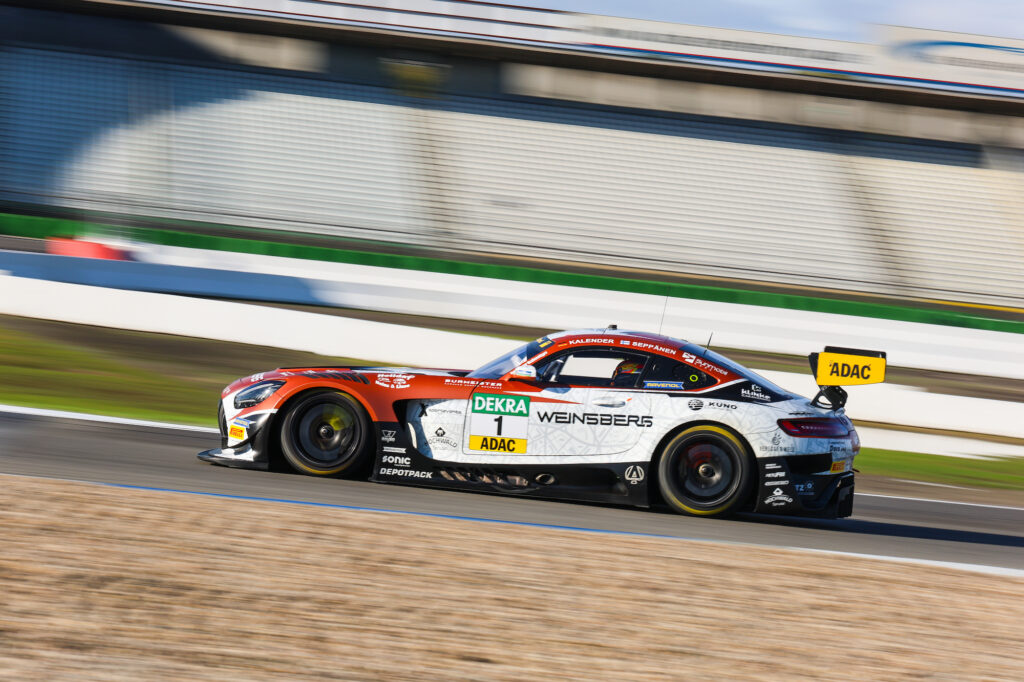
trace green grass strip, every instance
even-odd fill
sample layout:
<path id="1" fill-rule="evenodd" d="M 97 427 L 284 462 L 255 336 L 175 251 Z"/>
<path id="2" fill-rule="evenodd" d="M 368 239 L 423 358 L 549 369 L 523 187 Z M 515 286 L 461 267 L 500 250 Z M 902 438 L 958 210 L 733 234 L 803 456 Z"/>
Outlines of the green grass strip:
<path id="1" fill-rule="evenodd" d="M 797 310 L 1024 334 L 1024 321 L 998 319 L 960 311 L 916 308 L 904 305 L 842 300 L 794 294 L 745 290 L 736 288 L 576 273 L 521 266 L 475 263 L 439 258 L 291 244 L 170 230 L 136 227 L 116 227 L 78 221 L 0 213 L 0 233 L 37 238 L 56 236 L 74 237 L 108 232 L 155 244 L 412 270 L 490 278 L 496 279 L 685 298 Z"/>
<path id="2" fill-rule="evenodd" d="M 954 485 L 1019 490 L 1024 490 L 1024 457 L 1014 458 L 974 459 L 866 448 L 860 452 L 855 461 L 855 466 L 861 473 L 894 478 Z"/>

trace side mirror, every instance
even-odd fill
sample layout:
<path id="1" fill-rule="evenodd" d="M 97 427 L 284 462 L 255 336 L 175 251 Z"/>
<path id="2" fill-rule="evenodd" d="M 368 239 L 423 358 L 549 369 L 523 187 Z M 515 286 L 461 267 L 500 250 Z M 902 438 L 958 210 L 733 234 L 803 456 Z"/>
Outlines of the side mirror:
<path id="1" fill-rule="evenodd" d="M 532 381 L 536 381 L 537 377 L 537 369 L 532 365 L 525 364 L 517 367 L 510 372 L 510 380 Z"/>

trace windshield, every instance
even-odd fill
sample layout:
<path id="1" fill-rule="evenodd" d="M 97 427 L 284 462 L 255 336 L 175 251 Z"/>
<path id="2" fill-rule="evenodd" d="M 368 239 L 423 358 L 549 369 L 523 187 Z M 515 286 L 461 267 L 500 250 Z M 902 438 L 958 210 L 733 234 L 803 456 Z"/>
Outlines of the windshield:
<path id="1" fill-rule="evenodd" d="M 523 345 L 471 372 L 466 376 L 470 378 L 491 379 L 498 379 L 528 359 L 541 352 L 540 340 L 535 340 Z"/>

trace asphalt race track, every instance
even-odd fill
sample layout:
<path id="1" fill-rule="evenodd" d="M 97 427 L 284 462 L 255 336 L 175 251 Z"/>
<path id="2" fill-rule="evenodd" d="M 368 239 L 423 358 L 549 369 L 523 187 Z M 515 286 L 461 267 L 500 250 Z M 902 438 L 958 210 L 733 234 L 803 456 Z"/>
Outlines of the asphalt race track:
<path id="1" fill-rule="evenodd" d="M 332 504 L 378 509 L 672 536 L 685 538 L 838 551 L 1024 569 L 1024 509 L 923 501 L 858 494 L 852 518 L 830 521 L 748 516 L 732 520 L 697 519 L 639 509 L 512 498 L 495 495 L 456 492 L 217 467 L 196 460 L 196 452 L 218 445 L 217 434 L 0 413 L 0 473 Z"/>

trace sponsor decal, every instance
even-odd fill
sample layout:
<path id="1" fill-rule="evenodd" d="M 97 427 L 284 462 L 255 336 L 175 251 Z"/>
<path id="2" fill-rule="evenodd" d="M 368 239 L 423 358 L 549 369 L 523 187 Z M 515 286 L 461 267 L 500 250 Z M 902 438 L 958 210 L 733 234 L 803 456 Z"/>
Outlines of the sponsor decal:
<path id="1" fill-rule="evenodd" d="M 375 383 L 380 387 L 392 389 L 404 389 L 410 386 L 410 381 L 415 375 L 410 374 L 390 373 L 378 374 Z"/>
<path id="2" fill-rule="evenodd" d="M 262 381 L 264 377 L 264 373 L 256 373 L 247 378 L 252 382 L 257 382 Z"/>
<path id="3" fill-rule="evenodd" d="M 675 355 L 676 353 L 676 349 L 662 345 L 650 342 L 630 340 L 624 340 L 620 342 L 623 345 L 628 345 L 635 348 L 645 350 L 652 350 L 666 354 Z"/>
<path id="4" fill-rule="evenodd" d="M 624 478 L 632 485 L 636 485 L 643 481 L 645 477 L 645 473 L 643 467 L 638 465 L 629 465 L 624 472 Z"/>
<path id="5" fill-rule="evenodd" d="M 490 452 L 500 452 L 518 454 L 526 454 L 527 439 L 471 435 L 469 445 L 470 450 Z"/>
<path id="6" fill-rule="evenodd" d="M 476 393 L 471 398 L 471 409 L 469 450 L 483 452 L 502 452 L 526 455 L 530 408 L 530 398 L 526 396 Z"/>
<path id="7" fill-rule="evenodd" d="M 503 383 L 496 381 L 481 381 L 476 379 L 454 378 L 447 378 L 444 383 L 448 385 L 473 387 L 488 388 L 501 388 Z"/>
<path id="8" fill-rule="evenodd" d="M 568 341 L 568 345 L 591 344 L 614 344 L 615 340 L 607 337 L 593 337 L 595 338 L 574 339 Z"/>
<path id="9" fill-rule="evenodd" d="M 833 462 L 830 469 L 830 473 L 843 473 L 848 470 L 848 467 L 851 467 L 851 462 L 848 460 L 841 460 Z"/>
<path id="10" fill-rule="evenodd" d="M 538 346 L 542 349 L 546 348 L 553 343 L 548 337 L 542 337 L 537 340 Z"/>
<path id="11" fill-rule="evenodd" d="M 719 401 L 710 401 L 706 404 L 709 408 L 728 409 L 733 410 L 737 409 L 737 405 L 730 403 L 723 402 Z"/>
<path id="12" fill-rule="evenodd" d="M 781 469 L 781 465 L 778 463 L 768 463 L 766 464 L 765 465 L 765 470 L 772 470 Z"/>
<path id="13" fill-rule="evenodd" d="M 551 422 L 559 424 L 584 424 L 592 426 L 634 426 L 648 428 L 653 427 L 653 416 L 628 415 L 599 413 L 539 412 L 537 416 L 540 422 Z"/>
<path id="14" fill-rule="evenodd" d="M 791 445 L 784 446 L 780 445 L 782 441 L 782 437 L 780 433 L 776 432 L 771 439 L 771 445 L 761 445 L 759 449 L 763 452 L 782 453 L 791 453 L 796 451 L 796 447 Z"/>
<path id="15" fill-rule="evenodd" d="M 472 411 L 476 413 L 495 414 L 513 416 L 528 416 L 529 410 L 530 398 L 525 396 L 506 396 L 491 394 L 473 394 Z"/>
<path id="16" fill-rule="evenodd" d="M 407 469 L 385 468 L 381 468 L 378 473 L 385 476 L 395 476 L 415 478 L 421 478 L 428 479 L 432 478 L 432 472 Z"/>
<path id="17" fill-rule="evenodd" d="M 840 459 L 850 455 L 852 451 L 850 443 L 841 441 L 839 442 L 834 442 L 830 443 L 830 451 L 834 459 Z"/>
<path id="18" fill-rule="evenodd" d="M 814 490 L 814 485 L 811 481 L 803 483 L 796 483 L 794 487 L 797 493 L 801 495 L 808 495 L 813 494 Z"/>
<path id="19" fill-rule="evenodd" d="M 419 412 L 416 418 L 420 419 L 427 417 L 449 414 L 454 415 L 461 415 L 463 411 L 454 409 L 437 407 L 437 405 L 429 405 L 423 402 L 418 402 Z"/>
<path id="20" fill-rule="evenodd" d="M 434 432 L 434 436 L 428 437 L 427 442 L 432 448 L 436 449 L 440 448 L 455 449 L 459 447 L 457 442 L 453 439 L 447 436 L 446 432 L 442 427 L 438 427 Z"/>
<path id="21" fill-rule="evenodd" d="M 235 418 L 229 426 L 228 435 L 229 439 L 240 440 L 246 440 L 248 429 L 251 424 L 249 420 L 242 418 Z"/>
<path id="22" fill-rule="evenodd" d="M 685 390 L 685 384 L 681 382 L 663 381 L 643 381 L 643 387 L 646 388 L 658 389 L 677 390 Z"/>
<path id="23" fill-rule="evenodd" d="M 775 471 L 766 474 L 764 478 L 777 478 L 784 477 L 786 474 L 782 471 Z"/>
<path id="24" fill-rule="evenodd" d="M 407 451 L 405 447 L 400 447 L 386 446 L 382 448 L 383 452 L 388 453 L 392 453 L 403 454 Z M 384 461 L 388 461 L 386 456 Z"/>
<path id="25" fill-rule="evenodd" d="M 395 442 L 396 430 L 382 430 L 381 441 L 385 443 L 391 443 Z"/>
<path id="26" fill-rule="evenodd" d="M 772 493 L 769 497 L 765 498 L 764 503 L 773 506 L 782 506 L 786 504 L 790 504 L 793 502 L 793 498 L 785 495 L 783 489 L 776 487 L 772 492 Z"/>
<path id="27" fill-rule="evenodd" d="M 840 353 L 826 348 L 825 352 L 818 354 L 817 367 L 815 378 L 819 386 L 838 385 L 858 385 L 874 383 L 884 381 L 886 368 L 886 360 L 883 353 L 874 353 L 869 351 Z"/>
<path id="28" fill-rule="evenodd" d="M 689 408 L 694 411 L 698 411 L 702 409 L 704 405 L 703 401 L 698 399 L 691 399 L 688 403 Z"/>
<path id="29" fill-rule="evenodd" d="M 787 485 L 791 482 L 788 480 L 772 480 L 764 482 L 764 487 L 768 487 L 784 485 Z"/>
<path id="30" fill-rule="evenodd" d="M 831 362 L 829 365 L 828 377 L 854 378 L 870 380 L 870 374 L 872 369 L 869 364 L 853 364 L 847 363 Z"/>
<path id="31" fill-rule="evenodd" d="M 742 397 L 755 400 L 767 401 L 771 401 L 772 397 L 763 391 L 763 390 L 758 384 L 751 383 L 749 388 L 740 389 Z"/>
<path id="32" fill-rule="evenodd" d="M 411 458 L 406 456 L 385 455 L 382 458 L 383 463 L 390 464 L 396 466 L 407 467 L 411 466 Z M 403 453 L 404 449 L 402 449 Z"/>
<path id="33" fill-rule="evenodd" d="M 684 352 L 682 357 L 684 361 L 702 370 L 725 376 L 729 373 L 726 370 L 691 353 Z"/>

